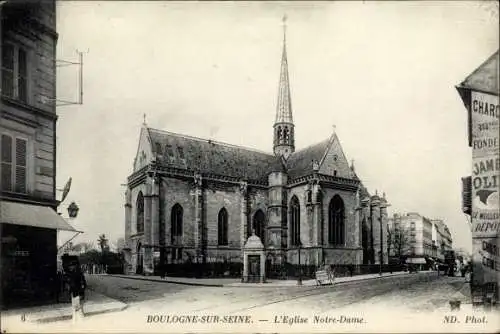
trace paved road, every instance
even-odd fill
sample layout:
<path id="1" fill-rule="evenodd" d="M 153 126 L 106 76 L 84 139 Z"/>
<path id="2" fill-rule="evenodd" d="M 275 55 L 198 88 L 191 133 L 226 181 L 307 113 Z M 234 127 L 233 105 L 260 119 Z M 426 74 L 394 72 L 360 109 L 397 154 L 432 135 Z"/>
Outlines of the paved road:
<path id="1" fill-rule="evenodd" d="M 316 287 L 259 288 L 251 287 L 197 287 L 166 283 L 154 282 L 106 276 L 89 276 L 87 280 L 92 288 L 101 293 L 129 304 L 132 309 L 151 310 L 157 312 L 173 312 L 173 311 L 222 313 L 226 314 L 256 309 L 262 310 L 267 309 L 283 308 L 302 309 L 315 312 L 323 312 L 369 301 L 372 303 L 387 302 L 395 306 L 409 307 L 416 311 L 434 309 L 441 307 L 446 304 L 451 296 L 463 287 L 465 283 L 463 279 L 438 276 L 434 273 L 427 272 L 367 281 L 352 282 L 334 286 Z"/>
<path id="2" fill-rule="evenodd" d="M 184 332 L 252 332 L 273 333 L 282 332 L 293 333 L 316 332 L 445 332 L 494 332 L 500 330 L 500 317 L 488 314 L 486 323 L 477 322 L 485 316 L 463 307 L 462 313 L 450 312 L 448 301 L 455 298 L 467 300 L 467 285 L 462 278 L 439 276 L 435 273 L 424 272 L 408 275 L 347 283 L 326 287 L 288 287 L 284 288 L 232 287 L 200 287 L 105 276 L 87 276 L 90 288 L 126 303 L 130 306 L 125 311 L 86 317 L 83 322 L 75 325 L 60 323 L 37 328 L 35 332 L 84 332 L 93 331 L 177 333 Z M 444 316 L 456 315 L 457 323 L 444 323 Z"/>

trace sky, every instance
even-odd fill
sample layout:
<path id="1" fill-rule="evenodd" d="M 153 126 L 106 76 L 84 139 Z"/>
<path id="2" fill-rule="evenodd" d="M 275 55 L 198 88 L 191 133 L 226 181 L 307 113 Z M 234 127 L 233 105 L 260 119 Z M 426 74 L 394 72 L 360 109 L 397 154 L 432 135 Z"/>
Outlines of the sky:
<path id="1" fill-rule="evenodd" d="M 70 223 L 83 232 L 74 242 L 95 241 L 103 232 L 113 245 L 124 233 L 124 185 L 131 172 L 143 119 L 151 127 L 272 152 L 272 127 L 275 116 L 283 36 L 282 17 L 287 14 L 287 50 L 297 150 L 330 137 L 334 126 L 347 158 L 354 161 L 356 172 L 370 192 L 386 193 L 390 215 L 397 212 L 417 212 L 429 218 L 443 219 L 450 229 L 456 247 L 471 250 L 471 235 L 468 220 L 461 210 L 461 177 L 471 174 L 471 150 L 467 144 L 467 113 L 455 87 L 499 48 L 498 7 L 492 2 L 445 1 L 393 2 L 211 2 L 57 1 L 58 59 L 78 62 L 77 50 L 84 52 L 83 104 L 58 107 L 57 186 L 62 189 L 70 176 L 73 185 L 62 209 L 74 200 L 80 207 L 79 216 Z M 57 99 L 78 101 L 78 66 L 58 68 Z"/>

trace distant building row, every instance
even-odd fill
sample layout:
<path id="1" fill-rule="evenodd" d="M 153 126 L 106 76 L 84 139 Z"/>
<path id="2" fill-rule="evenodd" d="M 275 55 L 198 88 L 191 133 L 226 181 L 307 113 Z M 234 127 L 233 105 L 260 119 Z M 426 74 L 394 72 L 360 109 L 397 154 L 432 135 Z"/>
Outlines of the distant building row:
<path id="1" fill-rule="evenodd" d="M 419 213 L 412 212 L 404 214 L 394 214 L 388 221 L 388 233 L 393 234 L 387 237 L 391 239 L 390 257 L 396 257 L 407 256 L 418 259 L 424 263 L 426 258 L 440 261 L 444 261 L 445 252 L 452 249 L 452 239 L 451 234 L 447 226 L 442 220 L 436 219 L 430 219 L 419 214 Z"/>

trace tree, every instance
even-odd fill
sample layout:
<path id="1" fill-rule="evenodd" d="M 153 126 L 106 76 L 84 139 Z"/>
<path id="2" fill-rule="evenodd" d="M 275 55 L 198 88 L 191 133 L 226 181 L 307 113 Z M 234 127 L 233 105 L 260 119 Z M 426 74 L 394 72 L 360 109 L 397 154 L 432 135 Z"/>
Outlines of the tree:
<path id="1" fill-rule="evenodd" d="M 123 237 L 119 237 L 121 238 L 118 238 L 116 242 L 116 246 L 117 252 L 121 252 L 125 247 L 125 239 Z"/>
<path id="2" fill-rule="evenodd" d="M 102 254 L 103 253 L 109 250 L 108 240 L 105 235 L 106 234 L 101 234 L 98 239 L 97 241 L 100 249 Z"/>
<path id="3" fill-rule="evenodd" d="M 410 240 L 408 231 L 402 227 L 388 227 L 388 231 L 387 244 L 388 252 L 390 255 L 390 250 L 393 248 L 395 257 L 401 259 L 402 256 L 406 254 L 409 248 Z"/>
<path id="4" fill-rule="evenodd" d="M 83 251 L 85 252 L 89 252 L 89 251 L 94 249 L 95 247 L 94 248 L 94 243 L 90 241 L 86 242 L 83 242 L 81 243 Z"/>

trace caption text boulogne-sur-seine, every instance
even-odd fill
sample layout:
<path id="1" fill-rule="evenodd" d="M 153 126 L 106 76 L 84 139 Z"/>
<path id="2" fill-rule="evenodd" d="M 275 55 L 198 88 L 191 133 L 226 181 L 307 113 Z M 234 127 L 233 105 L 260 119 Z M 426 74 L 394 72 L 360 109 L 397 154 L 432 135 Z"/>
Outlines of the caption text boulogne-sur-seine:
<path id="1" fill-rule="evenodd" d="M 191 323 L 196 324 L 213 324 L 217 323 L 224 324 L 247 324 L 255 322 L 268 322 L 276 324 L 292 325 L 303 324 L 356 324 L 367 323 L 362 317 L 355 317 L 342 315 L 338 316 L 321 316 L 305 317 L 297 315 L 276 315 L 269 319 L 256 319 L 249 315 L 227 315 L 223 316 L 217 315 L 165 315 L 153 314 L 146 316 L 146 323 L 180 324 L 187 324 Z"/>

